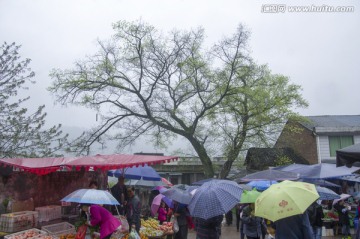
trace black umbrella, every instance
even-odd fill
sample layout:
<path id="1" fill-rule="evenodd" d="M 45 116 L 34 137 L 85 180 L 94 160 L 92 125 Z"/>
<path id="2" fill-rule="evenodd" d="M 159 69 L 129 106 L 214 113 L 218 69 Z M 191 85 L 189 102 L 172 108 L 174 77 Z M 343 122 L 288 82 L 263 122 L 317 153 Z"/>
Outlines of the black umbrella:
<path id="1" fill-rule="evenodd" d="M 336 163 L 337 167 L 347 165 L 345 166 L 350 167 L 356 162 L 360 162 L 360 144 L 356 144 L 337 150 L 336 151 Z"/>

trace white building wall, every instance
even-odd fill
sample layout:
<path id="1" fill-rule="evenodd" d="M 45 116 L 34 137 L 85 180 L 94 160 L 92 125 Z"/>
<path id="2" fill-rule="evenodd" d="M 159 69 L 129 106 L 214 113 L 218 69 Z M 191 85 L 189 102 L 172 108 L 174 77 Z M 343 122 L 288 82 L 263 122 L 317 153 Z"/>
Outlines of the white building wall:
<path id="1" fill-rule="evenodd" d="M 329 141 L 328 136 L 320 135 L 322 136 L 317 136 L 317 149 L 318 153 L 319 163 L 323 160 L 330 159 L 336 160 L 336 157 L 330 157 L 330 152 Z M 360 135 L 354 135 L 354 144 L 356 144 L 360 143 Z"/>
<path id="2" fill-rule="evenodd" d="M 319 160 L 320 162 L 325 159 L 335 159 L 334 157 L 330 157 L 330 152 L 329 141 L 328 136 L 318 136 L 318 152 Z"/>
<path id="3" fill-rule="evenodd" d="M 354 138 L 354 144 L 359 144 L 360 142 L 360 135 L 355 135 Z"/>

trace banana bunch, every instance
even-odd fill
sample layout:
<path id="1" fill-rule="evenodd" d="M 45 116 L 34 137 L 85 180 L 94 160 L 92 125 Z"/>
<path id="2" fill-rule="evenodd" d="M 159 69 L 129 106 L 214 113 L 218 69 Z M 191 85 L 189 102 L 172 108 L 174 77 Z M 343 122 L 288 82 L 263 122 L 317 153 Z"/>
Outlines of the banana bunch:
<path id="1" fill-rule="evenodd" d="M 161 236 L 163 235 L 163 231 L 159 230 L 156 230 L 152 228 L 141 228 L 140 231 L 140 233 L 148 237 L 156 237 Z"/>
<path id="2" fill-rule="evenodd" d="M 147 228 L 149 228 L 153 229 L 158 230 L 160 225 L 159 226 L 159 221 L 155 219 L 151 218 L 150 218 L 146 220 L 141 219 L 141 226 Z"/>

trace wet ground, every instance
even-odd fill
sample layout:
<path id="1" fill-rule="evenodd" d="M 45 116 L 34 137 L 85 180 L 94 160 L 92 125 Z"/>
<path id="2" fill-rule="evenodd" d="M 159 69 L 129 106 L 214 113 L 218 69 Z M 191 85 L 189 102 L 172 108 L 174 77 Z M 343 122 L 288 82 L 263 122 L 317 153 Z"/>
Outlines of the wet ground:
<path id="1" fill-rule="evenodd" d="M 228 226 L 226 224 L 222 226 L 222 234 L 221 239 L 240 239 L 240 234 L 241 233 L 237 232 L 235 224 Z M 188 239 L 196 239 L 196 233 L 193 231 L 195 230 L 191 230 L 188 235 Z M 326 239 L 340 239 L 342 238 L 340 234 L 339 236 L 324 236 L 321 238 Z M 355 238 L 354 236 L 351 238 Z"/>

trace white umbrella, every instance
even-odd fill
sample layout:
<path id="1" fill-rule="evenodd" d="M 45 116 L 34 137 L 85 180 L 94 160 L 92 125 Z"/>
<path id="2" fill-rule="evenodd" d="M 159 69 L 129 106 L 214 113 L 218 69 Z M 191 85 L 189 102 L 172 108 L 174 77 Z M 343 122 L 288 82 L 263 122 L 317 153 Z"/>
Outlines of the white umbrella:
<path id="1" fill-rule="evenodd" d="M 348 194 L 341 194 L 339 199 L 335 199 L 333 202 L 333 206 L 334 205 L 338 202 L 342 200 L 344 200 L 352 196 Z"/>
<path id="2" fill-rule="evenodd" d="M 130 180 L 126 182 L 126 185 L 131 186 L 136 186 L 149 187 L 164 186 L 168 186 L 162 180 L 160 181 L 152 181 L 140 179 L 141 180 Z"/>
<path id="3" fill-rule="evenodd" d="M 59 201 L 67 202 L 71 202 L 89 204 L 99 204 L 116 205 L 120 205 L 120 204 L 109 192 L 104 190 L 90 189 L 80 189 L 73 192 L 62 199 Z"/>

